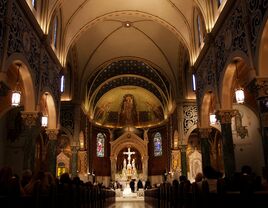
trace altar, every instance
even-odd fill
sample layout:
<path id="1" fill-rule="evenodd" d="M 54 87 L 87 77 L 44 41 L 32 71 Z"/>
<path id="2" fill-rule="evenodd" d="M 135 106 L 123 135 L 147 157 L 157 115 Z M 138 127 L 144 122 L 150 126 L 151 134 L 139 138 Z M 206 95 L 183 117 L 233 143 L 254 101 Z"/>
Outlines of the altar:
<path id="1" fill-rule="evenodd" d="M 115 174 L 115 179 L 116 183 L 120 184 L 120 188 L 121 192 L 118 190 L 117 189 L 116 194 L 117 196 L 128 197 L 137 197 L 137 182 L 143 174 L 138 174 L 134 157 L 133 159 L 130 157 L 136 153 L 133 151 L 131 151 L 130 147 L 129 147 L 127 152 L 123 152 L 124 155 L 127 155 L 127 159 L 125 158 L 124 157 L 123 164 L 123 168 L 119 172 Z M 132 184 L 132 188 L 131 186 Z"/>
<path id="2" fill-rule="evenodd" d="M 148 172 L 148 149 L 147 151 L 148 140 L 144 140 L 142 139 L 132 132 L 126 132 L 115 140 L 111 141 L 111 153 L 110 157 L 111 161 L 111 177 L 112 181 L 119 183 L 121 187 L 122 193 L 127 194 L 131 190 L 129 186 L 131 180 L 135 180 L 135 188 L 137 188 L 137 184 L 138 180 L 145 181 L 147 180 Z"/>

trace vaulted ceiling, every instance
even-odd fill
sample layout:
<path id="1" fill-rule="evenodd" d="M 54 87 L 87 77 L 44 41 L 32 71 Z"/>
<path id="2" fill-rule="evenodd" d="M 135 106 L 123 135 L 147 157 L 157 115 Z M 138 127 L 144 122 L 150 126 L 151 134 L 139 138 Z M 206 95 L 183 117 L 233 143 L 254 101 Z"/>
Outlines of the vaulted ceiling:
<path id="1" fill-rule="evenodd" d="M 94 113 L 108 103 L 114 103 L 108 108 L 119 113 L 124 95 L 133 94 L 141 112 L 149 111 L 149 105 L 159 107 L 164 115 L 160 119 L 165 120 L 174 108 L 174 101 L 179 96 L 184 97 L 181 93 L 185 83 L 183 79 L 183 71 L 186 61 L 190 62 L 194 53 L 193 40 L 193 26 L 194 8 L 198 8 L 203 14 L 205 19 L 208 14 L 206 0 L 108 0 L 78 0 L 72 1 L 66 0 L 49 1 L 49 12 L 59 6 L 62 18 L 62 62 L 67 63 L 70 57 L 75 55 L 75 76 L 79 85 L 76 93 L 89 117 L 94 120 Z M 93 78 L 102 75 L 102 81 L 100 82 Z M 161 77 L 162 83 L 158 82 L 155 76 Z M 108 122 L 100 119 L 102 124 Z M 120 70 L 115 68 L 110 66 L 117 66 Z M 150 70 L 152 73 L 147 76 Z M 121 70 L 122 74 L 117 72 Z"/>

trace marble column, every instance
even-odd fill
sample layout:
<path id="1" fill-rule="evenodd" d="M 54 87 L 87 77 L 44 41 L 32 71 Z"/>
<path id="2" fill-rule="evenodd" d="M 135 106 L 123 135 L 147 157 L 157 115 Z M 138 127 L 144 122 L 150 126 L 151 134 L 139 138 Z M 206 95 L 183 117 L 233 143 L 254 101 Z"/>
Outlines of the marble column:
<path id="1" fill-rule="evenodd" d="M 71 173 L 72 177 L 74 177 L 78 175 L 78 165 L 77 167 L 78 161 L 78 155 L 79 145 L 75 146 L 71 146 L 71 150 L 72 154 L 71 159 Z"/>
<path id="2" fill-rule="evenodd" d="M 199 132 L 201 144 L 202 161 L 202 165 L 203 171 L 205 167 L 210 166 L 211 166 L 210 155 L 210 150 L 209 139 L 209 135 L 211 131 L 211 129 L 209 128 L 199 128 Z"/>
<path id="3" fill-rule="evenodd" d="M 261 128 L 262 140 L 264 156 L 265 166 L 268 166 L 268 78 L 257 78 L 255 83 L 256 87 L 256 97 L 258 101 L 260 114 L 260 124 Z"/>
<path id="4" fill-rule="evenodd" d="M 225 176 L 228 178 L 232 177 L 235 171 L 235 158 L 233 141 L 231 123 L 231 118 L 236 115 L 237 111 L 235 110 L 220 110 L 216 112 L 217 119 L 220 121 L 221 127 L 222 132 L 221 132 L 223 140 L 223 158 L 224 162 Z"/>
<path id="5" fill-rule="evenodd" d="M 38 112 L 30 112 L 22 111 L 21 114 L 22 119 L 25 127 L 26 127 L 25 132 L 26 130 L 26 135 L 24 149 L 23 168 L 24 169 L 29 169 L 34 170 L 35 158 L 35 140 L 38 135 L 40 132 L 40 117 L 38 116 Z"/>
<path id="6" fill-rule="evenodd" d="M 187 145 L 180 145 L 179 147 L 181 155 L 181 174 L 187 177 L 187 160 L 186 153 Z"/>
<path id="7" fill-rule="evenodd" d="M 111 178 L 114 182 L 115 180 L 116 168 L 116 164 L 117 162 L 116 157 L 112 156 L 110 157 L 111 163 Z"/>
<path id="8" fill-rule="evenodd" d="M 47 167 L 48 171 L 52 173 L 54 175 L 56 175 L 56 163 L 57 157 L 56 153 L 57 141 L 58 130 L 56 129 L 46 129 L 46 134 L 47 134 L 49 139 L 47 149 Z"/>
<path id="9" fill-rule="evenodd" d="M 143 171 L 143 180 L 145 180 L 145 182 L 148 178 L 148 161 L 149 157 L 147 156 L 143 156 L 142 162 L 143 161 L 142 167 Z"/>

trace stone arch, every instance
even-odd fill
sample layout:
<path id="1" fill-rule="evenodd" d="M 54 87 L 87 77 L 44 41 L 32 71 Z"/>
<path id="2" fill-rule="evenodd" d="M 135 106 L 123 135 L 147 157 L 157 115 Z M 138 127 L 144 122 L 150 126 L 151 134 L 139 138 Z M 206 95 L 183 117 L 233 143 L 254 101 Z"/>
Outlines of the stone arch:
<path id="1" fill-rule="evenodd" d="M 116 165 L 117 156 L 121 150 L 127 147 L 133 147 L 138 150 L 141 156 L 142 162 L 143 176 L 145 180 L 147 179 L 148 175 L 148 150 L 147 152 L 148 141 L 146 141 L 142 139 L 135 134 L 131 132 L 127 132 L 125 133 L 115 140 L 111 142 L 111 153 L 110 157 L 111 161 L 111 172 L 112 176 L 111 176 L 113 180 L 115 179 Z"/>
<path id="2" fill-rule="evenodd" d="M 209 128 L 210 125 L 209 116 L 210 113 L 216 110 L 215 101 L 215 96 L 214 92 L 210 91 L 206 92 L 203 98 L 201 107 L 200 116 L 200 127 L 203 128 Z"/>
<path id="3" fill-rule="evenodd" d="M 23 100 L 24 100 L 24 111 L 33 112 L 36 110 L 36 96 L 37 92 L 35 90 L 33 75 L 31 68 L 27 60 L 23 55 L 18 53 L 15 53 L 10 56 L 9 57 L 6 61 L 4 69 L 4 72 L 6 72 L 14 67 L 18 64 L 21 64 L 20 71 L 19 69 L 20 74 L 20 78 L 21 78 L 24 90 L 23 95 L 25 96 Z"/>
<path id="4" fill-rule="evenodd" d="M 268 77 L 268 72 L 267 68 L 268 62 L 267 56 L 268 58 L 268 47 L 267 49 L 268 41 L 268 19 L 266 19 L 266 22 L 264 21 L 262 32 L 260 32 L 260 35 L 258 39 L 257 47 L 257 51 L 255 56 L 257 60 L 257 75 L 261 77 Z"/>
<path id="5" fill-rule="evenodd" d="M 57 113 L 56 106 L 54 100 L 54 98 L 50 90 L 46 90 L 48 91 L 43 92 L 40 98 L 41 102 L 42 100 L 43 105 L 40 106 L 40 111 L 44 113 L 45 111 L 46 110 L 47 110 L 48 118 L 48 124 L 47 128 L 50 129 L 57 129 Z M 46 108 L 44 105 L 46 101 Z"/>
<path id="6" fill-rule="evenodd" d="M 61 125 L 60 130 L 65 133 L 68 138 L 69 138 L 70 142 L 73 141 L 73 136 L 70 130 L 62 126 Z"/>
<path id="7" fill-rule="evenodd" d="M 220 88 L 218 89 L 219 93 L 219 95 L 220 105 L 221 109 L 232 109 L 233 98 L 236 73 L 236 67 L 234 63 L 234 61 L 238 61 L 238 63 L 236 64 L 242 63 L 248 68 L 252 66 L 252 64 L 249 58 L 246 54 L 241 51 L 236 51 L 230 55 L 226 62 L 226 64 L 220 78 L 219 84 Z M 241 67 L 237 67 L 238 69 Z M 249 74 L 250 76 L 253 74 Z M 252 79 L 252 77 L 249 78 Z"/>
<path id="8" fill-rule="evenodd" d="M 191 134 L 194 130 L 198 128 L 198 127 L 197 123 L 196 125 L 190 126 L 192 127 L 188 130 L 186 135 L 185 136 L 185 141 L 184 139 L 183 144 L 187 145 L 188 143 L 189 138 Z"/>

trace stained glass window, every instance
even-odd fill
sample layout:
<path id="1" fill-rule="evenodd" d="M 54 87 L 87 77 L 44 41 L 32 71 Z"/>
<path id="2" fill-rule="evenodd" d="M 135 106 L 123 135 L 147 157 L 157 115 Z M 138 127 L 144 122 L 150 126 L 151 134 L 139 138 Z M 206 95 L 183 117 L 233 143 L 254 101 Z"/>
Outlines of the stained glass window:
<path id="1" fill-rule="evenodd" d="M 162 154 L 162 137 L 160 133 L 158 131 L 154 136 L 154 156 L 161 156 Z"/>
<path id="2" fill-rule="evenodd" d="M 105 138 L 105 134 L 103 133 L 98 133 L 97 136 L 97 157 L 104 157 L 104 148 Z"/>
<path id="3" fill-rule="evenodd" d="M 192 74 L 192 90 L 195 91 L 196 91 L 196 81 L 195 74 Z"/>
<path id="4" fill-rule="evenodd" d="M 64 74 L 63 76 L 62 74 L 61 79 L 60 92 L 64 92 L 64 89 L 65 85 L 64 87 L 65 83 Z"/>

